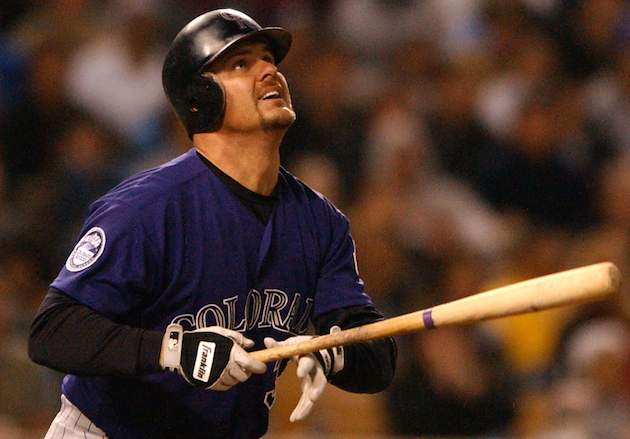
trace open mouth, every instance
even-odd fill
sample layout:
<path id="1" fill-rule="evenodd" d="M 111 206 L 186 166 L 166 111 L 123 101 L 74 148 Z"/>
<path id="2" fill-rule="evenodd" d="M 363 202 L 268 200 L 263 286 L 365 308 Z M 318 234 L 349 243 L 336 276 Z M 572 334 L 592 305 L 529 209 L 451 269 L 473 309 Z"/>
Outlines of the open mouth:
<path id="1" fill-rule="evenodd" d="M 278 99 L 281 97 L 279 91 L 271 91 L 266 93 L 259 99 L 262 100 L 267 100 Z"/>

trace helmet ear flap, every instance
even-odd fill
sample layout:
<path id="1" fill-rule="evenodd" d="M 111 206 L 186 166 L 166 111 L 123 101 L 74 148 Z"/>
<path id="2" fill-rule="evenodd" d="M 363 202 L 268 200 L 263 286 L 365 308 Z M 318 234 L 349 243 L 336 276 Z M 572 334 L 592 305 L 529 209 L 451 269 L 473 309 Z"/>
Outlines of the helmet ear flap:
<path id="1" fill-rule="evenodd" d="M 196 75 L 186 89 L 186 110 L 187 116 L 182 119 L 185 124 L 190 137 L 199 132 L 211 132 L 219 129 L 222 121 L 225 108 L 225 95 L 223 86 L 217 78 L 213 75 Z"/>

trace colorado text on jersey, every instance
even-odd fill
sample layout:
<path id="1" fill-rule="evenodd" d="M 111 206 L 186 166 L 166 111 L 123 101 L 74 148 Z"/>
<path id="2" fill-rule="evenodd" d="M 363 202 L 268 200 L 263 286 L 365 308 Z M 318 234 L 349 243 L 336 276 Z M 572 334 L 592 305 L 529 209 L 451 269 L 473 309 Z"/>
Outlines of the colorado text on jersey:
<path id="1" fill-rule="evenodd" d="M 303 301 L 299 293 L 294 294 L 289 305 L 289 294 L 277 289 L 265 289 L 261 291 L 253 289 L 248 292 L 244 305 L 239 295 L 234 295 L 223 300 L 221 305 L 213 303 L 205 305 L 195 314 L 183 314 L 174 318 L 171 322 L 181 324 L 186 330 L 191 330 L 215 326 L 219 326 L 239 331 L 244 331 L 256 328 L 272 328 L 279 331 L 294 334 L 301 334 L 306 331 L 313 306 L 313 299 L 309 297 Z M 243 316 L 237 324 L 238 315 Z M 300 316 L 300 308 L 305 309 Z"/>

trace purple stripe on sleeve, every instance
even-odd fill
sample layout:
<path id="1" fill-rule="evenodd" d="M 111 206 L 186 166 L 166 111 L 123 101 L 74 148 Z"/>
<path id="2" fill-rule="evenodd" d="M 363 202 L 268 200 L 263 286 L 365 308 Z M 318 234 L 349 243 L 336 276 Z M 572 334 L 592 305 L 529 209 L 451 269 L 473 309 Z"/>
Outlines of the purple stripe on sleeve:
<path id="1" fill-rule="evenodd" d="M 432 309 L 428 309 L 423 311 L 422 317 L 424 325 L 426 329 L 434 329 L 435 325 L 432 316 Z"/>

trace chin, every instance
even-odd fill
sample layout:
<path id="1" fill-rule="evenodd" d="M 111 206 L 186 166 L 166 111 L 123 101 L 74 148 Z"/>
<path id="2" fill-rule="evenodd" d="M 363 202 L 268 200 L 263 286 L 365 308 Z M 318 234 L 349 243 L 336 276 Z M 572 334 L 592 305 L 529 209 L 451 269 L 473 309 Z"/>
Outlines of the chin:
<path id="1" fill-rule="evenodd" d="M 265 118 L 263 122 L 263 127 L 268 130 L 283 129 L 287 129 L 292 125 L 296 118 L 295 112 L 291 109 L 283 108 L 281 112 L 278 112 L 272 116 Z"/>

